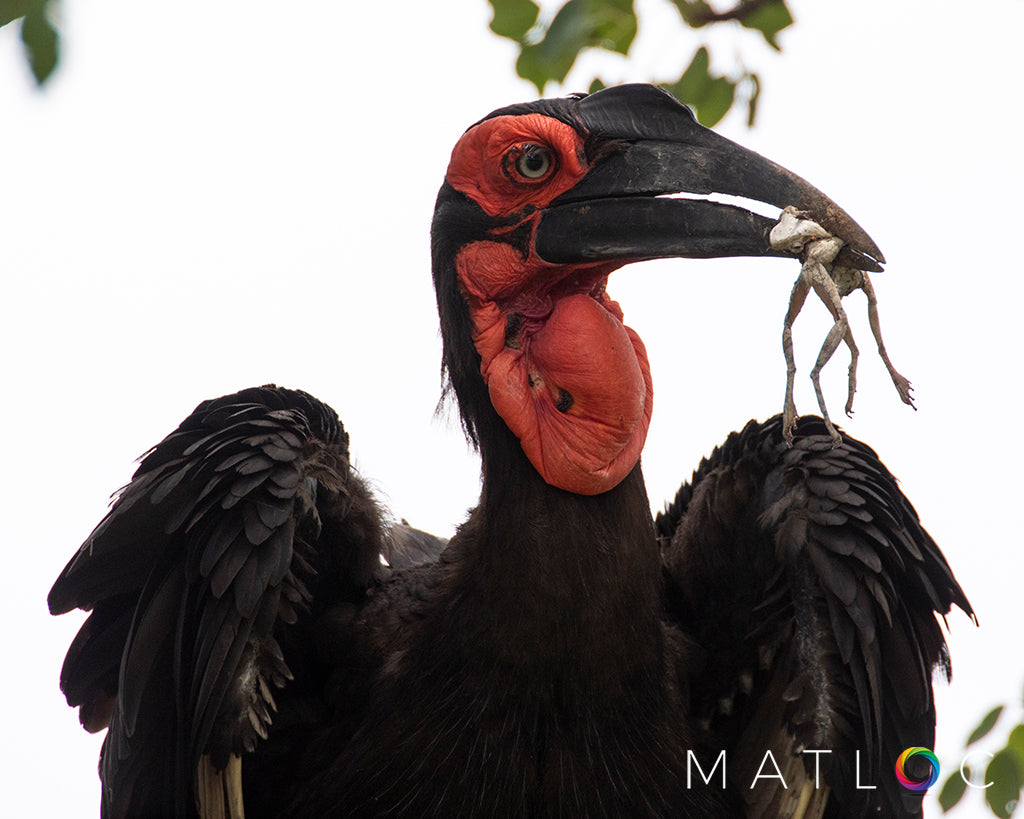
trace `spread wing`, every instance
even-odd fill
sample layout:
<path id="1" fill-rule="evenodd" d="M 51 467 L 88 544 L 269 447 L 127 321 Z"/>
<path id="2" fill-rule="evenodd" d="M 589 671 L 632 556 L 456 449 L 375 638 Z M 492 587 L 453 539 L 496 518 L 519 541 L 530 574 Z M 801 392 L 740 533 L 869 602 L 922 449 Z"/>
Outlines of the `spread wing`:
<path id="1" fill-rule="evenodd" d="M 56 581 L 48 600 L 55 615 L 76 608 L 92 611 L 66 655 L 60 687 L 90 732 L 109 727 L 101 759 L 104 816 L 195 815 L 240 815 L 239 758 L 267 737 L 282 690 L 312 665 L 312 611 L 360 601 L 381 566 L 381 554 L 404 566 L 434 557 L 444 543 L 402 524 L 391 531 L 365 485 L 349 467 L 347 435 L 333 410 L 305 393 L 266 386 L 202 403 L 180 426 L 145 456 L 132 480 Z"/>
<path id="2" fill-rule="evenodd" d="M 708 733 L 710 746 L 725 750 L 731 785 L 744 794 L 749 817 L 920 816 L 921 796 L 899 786 L 893 767 L 898 755 L 910 746 L 933 747 L 935 714 L 932 692 L 933 670 L 951 673 L 946 646 L 935 614 L 945 615 L 954 603 L 973 617 L 971 608 L 944 558 L 892 476 L 869 447 L 847 437 L 835 449 L 820 419 L 801 418 L 793 448 L 784 445 L 778 416 L 762 425 L 751 422 L 706 459 L 656 523 L 663 547 L 669 613 L 701 646 L 704 667 L 680 671 L 688 685 L 695 718 Z"/>

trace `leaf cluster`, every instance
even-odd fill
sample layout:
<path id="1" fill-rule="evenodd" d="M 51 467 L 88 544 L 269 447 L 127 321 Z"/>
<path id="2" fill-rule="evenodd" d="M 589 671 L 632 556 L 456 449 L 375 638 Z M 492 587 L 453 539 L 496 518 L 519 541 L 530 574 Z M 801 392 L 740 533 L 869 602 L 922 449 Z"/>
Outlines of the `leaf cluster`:
<path id="1" fill-rule="evenodd" d="M 514 40 L 521 48 L 516 67 L 518 75 L 533 83 L 542 95 L 549 83 L 562 83 L 581 52 L 592 47 L 627 56 L 637 34 L 638 24 L 632 0 L 567 0 L 548 21 L 542 20 L 539 6 L 532 0 L 489 0 L 494 13 L 491 28 L 495 34 Z M 691 106 L 702 123 L 709 126 L 719 122 L 733 106 L 739 96 L 746 100 L 748 125 L 753 125 L 761 85 L 757 74 L 742 68 L 731 75 L 716 74 L 711 70 L 712 58 L 708 45 L 701 45 L 694 52 L 688 64 L 677 79 L 662 82 L 662 86 Z M 784 0 L 740 0 L 728 10 L 717 11 L 705 0 L 668 0 L 678 10 L 682 24 L 694 30 L 710 25 L 734 22 L 759 33 L 772 48 L 779 50 L 778 34 L 794 22 Z M 589 91 L 605 86 L 600 78 L 593 78 Z"/>
<path id="2" fill-rule="evenodd" d="M 1020 720 L 1009 732 L 1005 745 L 991 754 L 985 769 L 983 781 L 979 784 L 985 786 L 983 792 L 985 802 L 993 814 L 1001 819 L 1008 819 L 1014 814 L 1024 788 L 1024 720 Z M 948 775 L 940 791 L 938 799 L 943 813 L 947 812 L 960 802 L 967 789 L 967 780 L 974 782 L 973 773 L 968 765 L 964 764 L 962 772 L 960 766 Z M 1003 704 L 989 710 L 965 741 L 965 751 L 984 737 L 990 734 L 1000 720 L 1006 709 Z"/>

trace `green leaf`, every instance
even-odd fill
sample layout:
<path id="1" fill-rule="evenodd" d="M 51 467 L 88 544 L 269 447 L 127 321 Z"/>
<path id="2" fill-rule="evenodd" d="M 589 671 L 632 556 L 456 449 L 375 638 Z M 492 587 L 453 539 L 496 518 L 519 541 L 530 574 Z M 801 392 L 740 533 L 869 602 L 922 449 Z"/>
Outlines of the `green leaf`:
<path id="1" fill-rule="evenodd" d="M 755 123 L 757 110 L 761 88 L 759 77 L 756 73 L 751 73 L 746 74 L 746 78 L 750 85 L 750 92 L 748 98 L 748 106 L 747 127 L 753 127 Z"/>
<path id="2" fill-rule="evenodd" d="M 772 2 L 756 5 L 750 13 L 743 14 L 738 17 L 739 22 L 745 27 L 759 30 L 770 46 L 777 50 L 782 51 L 776 39 L 779 32 L 793 24 L 793 19 L 786 5 L 784 0 L 776 0 Z"/>
<path id="3" fill-rule="evenodd" d="M 986 735 L 992 730 L 1002 713 L 1004 706 L 1000 704 L 989 711 L 968 737 L 965 744 L 969 746 Z"/>
<path id="4" fill-rule="evenodd" d="M 707 47 L 701 47 L 695 54 L 688 67 L 676 82 L 662 85 L 672 94 L 695 110 L 698 121 L 709 127 L 719 122 L 729 110 L 735 97 L 736 83 L 724 77 L 715 77 L 709 72 L 710 56 Z"/>
<path id="5" fill-rule="evenodd" d="M 679 88 L 697 96 L 702 95 L 710 81 L 710 55 L 708 49 L 702 45 L 696 53 L 676 84 Z"/>
<path id="6" fill-rule="evenodd" d="M 950 774 L 943 785 L 938 797 L 938 801 L 943 813 L 947 812 L 959 802 L 966 790 L 967 785 L 965 780 L 961 775 L 959 769 Z"/>
<path id="7" fill-rule="evenodd" d="M 696 29 L 708 24 L 714 13 L 709 4 L 703 0 L 671 0 L 679 11 L 685 23 L 692 28 Z"/>
<path id="8" fill-rule="evenodd" d="M 589 47 L 599 47 L 625 55 L 637 33 L 637 22 L 631 0 L 570 0 L 558 11 L 541 41 L 523 47 L 516 68 L 520 76 L 534 83 L 542 94 L 548 81 L 561 82 L 572 67 L 580 51 Z"/>
<path id="9" fill-rule="evenodd" d="M 663 87 L 687 105 L 696 108 L 697 103 L 703 96 L 711 79 L 709 71 L 710 57 L 706 47 L 701 47 L 694 55 L 690 63 L 678 80 L 672 83 L 664 83 Z"/>
<path id="10" fill-rule="evenodd" d="M 1024 722 L 1014 727 L 1008 738 L 1005 749 L 1015 757 L 1018 767 L 1024 772 Z"/>
<path id="11" fill-rule="evenodd" d="M 25 16 L 33 7 L 41 5 L 46 0 L 0 0 L 0 27 L 9 23 L 14 20 Z"/>
<path id="12" fill-rule="evenodd" d="M 490 25 L 491 30 L 498 35 L 522 42 L 526 34 L 536 23 L 539 12 L 539 6 L 531 0 L 490 0 L 494 15 Z"/>
<path id="13" fill-rule="evenodd" d="M 1017 763 L 1015 754 L 1004 749 L 996 753 L 989 763 L 986 770 L 986 782 L 993 783 L 984 791 L 986 801 L 994 814 L 1002 819 L 1008 819 L 1012 814 L 1020 797 L 1021 788 L 1024 783 L 1024 770 Z"/>
<path id="14" fill-rule="evenodd" d="M 697 114 L 698 120 L 707 127 L 711 127 L 718 123 L 726 114 L 732 106 L 735 96 L 736 84 L 723 77 L 719 77 L 712 80 L 708 92 L 698 107 Z"/>
<path id="15" fill-rule="evenodd" d="M 30 10 L 25 16 L 22 24 L 21 35 L 30 65 L 38 85 L 43 85 L 56 67 L 59 57 L 58 34 L 50 20 L 50 11 L 54 4 L 51 0 L 46 1 Z"/>
<path id="16" fill-rule="evenodd" d="M 588 90 L 588 94 L 592 94 L 605 88 L 606 86 L 604 82 L 599 78 L 595 78 L 591 83 Z"/>

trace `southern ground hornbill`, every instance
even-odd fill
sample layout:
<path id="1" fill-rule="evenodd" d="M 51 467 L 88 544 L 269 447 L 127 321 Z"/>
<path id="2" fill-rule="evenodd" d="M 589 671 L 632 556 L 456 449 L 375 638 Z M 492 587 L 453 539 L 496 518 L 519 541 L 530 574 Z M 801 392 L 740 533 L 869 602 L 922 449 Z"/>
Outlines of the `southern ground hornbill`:
<path id="1" fill-rule="evenodd" d="M 431 243 L 448 389 L 482 458 L 482 498 L 448 543 L 389 520 L 349 463 L 348 438 L 333 410 L 305 393 L 267 386 L 204 402 L 153 450 L 53 586 L 51 611 L 92 611 L 67 654 L 60 685 L 88 731 L 108 728 L 101 759 L 103 816 L 303 817 L 424 816 L 894 817 L 919 815 L 922 797 L 899 785 L 892 766 L 902 750 L 934 742 L 933 669 L 950 670 L 936 614 L 971 609 L 941 553 L 872 449 L 847 437 L 836 447 L 818 418 L 802 418 L 788 447 L 777 417 L 733 433 L 701 466 L 654 521 L 639 464 L 652 407 L 652 383 L 644 347 L 604 288 L 609 274 L 626 263 L 650 258 L 773 254 L 767 236 L 774 220 L 702 196 L 719 192 L 800 209 L 844 241 L 843 263 L 876 271 L 883 257 L 869 237 L 831 200 L 783 168 L 699 126 L 685 107 L 653 86 L 623 86 L 595 93 L 501 108 L 471 127 L 457 144 L 436 204 Z"/>

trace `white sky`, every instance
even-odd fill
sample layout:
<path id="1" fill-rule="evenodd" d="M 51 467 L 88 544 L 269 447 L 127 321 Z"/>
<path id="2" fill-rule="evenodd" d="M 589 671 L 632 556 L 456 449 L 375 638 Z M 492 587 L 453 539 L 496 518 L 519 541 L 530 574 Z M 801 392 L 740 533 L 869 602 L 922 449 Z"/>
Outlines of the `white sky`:
<path id="1" fill-rule="evenodd" d="M 351 435 L 353 456 L 399 517 L 448 535 L 478 496 L 478 467 L 454 424 L 437 420 L 439 348 L 428 257 L 428 224 L 451 147 L 466 126 L 497 106 L 534 97 L 533 87 L 513 77 L 514 48 L 489 34 L 485 0 L 426 3 L 150 3 L 65 1 L 64 56 L 59 75 L 43 95 L 32 90 L 14 27 L 0 28 L 0 239 L 3 462 L 0 477 L 7 569 L 1 604 L 5 741 L 0 748 L 5 809 L 12 816 L 96 816 L 98 738 L 84 733 L 56 687 L 62 657 L 81 617 L 49 618 L 44 596 L 63 565 L 105 511 L 110 493 L 129 479 L 135 458 L 173 428 L 200 400 L 268 381 L 306 389 L 337 408 Z M 1024 3 L 992 0 L 978 13 L 953 2 L 870 0 L 849 4 L 792 1 L 797 27 L 783 34 L 781 58 L 738 29 L 712 34 L 718 60 L 741 55 L 764 79 L 759 125 L 751 132 L 733 115 L 720 130 L 807 178 L 846 208 L 884 249 L 889 269 L 875 278 L 887 346 L 895 364 L 914 384 L 920 412 L 903 407 L 874 352 L 861 293 L 846 302 L 862 352 L 856 416 L 844 427 L 879 450 L 944 551 L 981 617 L 978 631 L 958 612 L 950 620 L 955 683 L 940 690 L 939 756 L 948 771 L 969 729 L 995 701 L 1019 700 L 1024 673 L 1019 466 L 1024 456 L 1014 413 L 1021 395 L 1017 342 L 1022 266 L 1012 241 L 1020 232 L 1020 45 Z M 657 508 L 728 431 L 780 411 L 785 380 L 779 331 L 797 264 L 784 261 L 656 262 L 617 273 L 609 288 L 649 347 L 655 382 L 655 416 L 643 461 L 653 504 Z M 676 77 L 700 38 L 683 33 L 668 2 L 637 0 L 643 18 L 634 62 L 588 57 L 608 81 Z M 829 325 L 822 305 L 810 302 L 797 322 L 798 409 L 816 410 L 807 374 Z M 847 353 L 840 349 L 824 381 L 833 415 L 842 420 Z"/>

